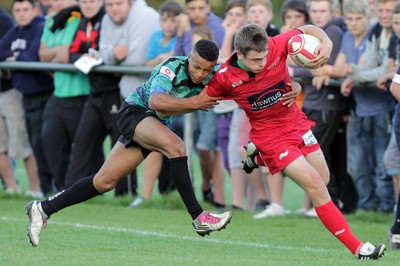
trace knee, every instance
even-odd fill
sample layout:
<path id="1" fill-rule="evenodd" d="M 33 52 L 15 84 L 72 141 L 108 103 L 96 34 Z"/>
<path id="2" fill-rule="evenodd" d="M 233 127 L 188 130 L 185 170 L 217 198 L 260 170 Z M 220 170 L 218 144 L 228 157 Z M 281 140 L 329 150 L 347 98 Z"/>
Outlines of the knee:
<path id="1" fill-rule="evenodd" d="M 325 185 L 329 185 L 328 184 L 330 181 L 330 173 L 329 171 L 325 171 L 327 172 L 322 175 L 322 179 Z"/>
<path id="2" fill-rule="evenodd" d="M 314 181 L 309 184 L 308 183 L 307 189 L 306 189 L 309 195 L 311 196 L 317 194 L 318 194 L 318 192 L 321 188 L 322 187 L 320 182 L 319 182 Z"/>
<path id="3" fill-rule="evenodd" d="M 93 182 L 94 186 L 98 192 L 103 193 L 107 192 L 115 188 L 117 182 L 116 179 L 108 177 L 108 178 L 105 177 L 107 176 L 101 173 L 98 173 L 94 178 Z"/>
<path id="4" fill-rule="evenodd" d="M 325 190 L 326 186 L 329 181 L 329 176 L 327 177 L 322 177 L 318 175 L 314 175 L 316 176 L 313 176 L 310 182 L 308 182 L 306 189 L 310 196 L 312 195 L 316 195 L 320 194 L 320 192 Z"/>
<path id="5" fill-rule="evenodd" d="M 330 180 L 330 172 L 328 167 L 324 167 L 322 170 L 318 171 L 318 173 L 322 179 L 325 185 L 329 185 L 328 184 Z"/>
<path id="6" fill-rule="evenodd" d="M 186 155 L 186 148 L 184 142 L 181 140 L 175 140 L 177 141 L 170 142 L 167 149 L 167 154 L 165 155 L 169 158 L 181 157 Z"/>
<path id="7" fill-rule="evenodd" d="M 331 199 L 328 190 L 326 186 L 321 178 L 319 178 L 315 180 L 310 184 L 309 183 L 306 189 L 305 189 L 308 195 L 309 195 L 314 206 L 319 206 L 326 203 L 327 202 Z"/>

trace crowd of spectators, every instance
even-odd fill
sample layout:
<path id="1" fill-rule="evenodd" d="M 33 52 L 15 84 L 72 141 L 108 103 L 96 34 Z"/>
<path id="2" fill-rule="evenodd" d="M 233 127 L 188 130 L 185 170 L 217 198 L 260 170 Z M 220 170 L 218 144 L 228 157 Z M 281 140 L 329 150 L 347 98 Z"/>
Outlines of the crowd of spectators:
<path id="1" fill-rule="evenodd" d="M 400 4 L 395 0 L 360 1 L 318 0 L 286 0 L 281 7 L 281 29 L 271 23 L 273 17 L 272 0 L 231 0 L 226 3 L 225 18 L 218 17 L 212 10 L 208 0 L 186 0 L 184 4 L 172 0 L 164 2 L 158 11 L 151 7 L 143 0 L 38 0 L 13 0 L 11 15 L 0 9 L 0 61 L 35 61 L 65 63 L 73 63 L 83 57 L 91 57 L 93 49 L 97 51 L 105 65 L 138 66 L 155 66 L 171 56 L 186 56 L 197 39 L 212 39 L 220 48 L 220 63 L 224 62 L 234 52 L 233 40 L 238 29 L 246 23 L 254 23 L 263 26 L 270 36 L 310 23 L 324 29 L 335 45 L 328 64 L 322 68 L 311 70 L 299 67 L 288 59 L 288 68 L 293 79 L 302 80 L 303 91 L 297 103 L 307 116 L 313 132 L 320 144 L 331 173 L 328 189 L 336 206 L 345 213 L 360 211 L 377 211 L 384 214 L 393 213 L 399 195 L 400 173 L 399 151 L 395 135 L 396 121 L 393 116 L 397 102 L 387 86 L 396 73 L 399 62 L 399 24 Z M 66 188 L 80 178 L 96 172 L 104 161 L 103 143 L 108 134 L 114 144 L 119 136 L 115 118 L 122 101 L 146 79 L 142 75 L 108 74 L 55 71 L 51 73 L 43 71 L 9 71 L 2 69 L 1 74 L 0 101 L 0 175 L 7 193 L 22 193 L 13 171 L 16 159 L 23 159 L 30 180 L 26 195 L 39 198 Z M 281 173 L 271 175 L 265 166 L 247 175 L 240 167 L 246 151 L 241 147 L 247 145 L 250 124 L 243 112 L 233 101 L 221 101 L 220 105 L 206 112 L 198 111 L 193 114 L 194 147 L 199 158 L 201 172 L 203 199 L 217 207 L 261 211 L 253 217 L 259 219 L 288 214 L 283 205 L 284 177 Z M 154 184 L 158 178 L 160 193 L 167 193 L 175 189 L 169 174 L 169 166 L 161 154 L 154 152 L 144 161 L 143 191 L 136 192 L 137 179 L 134 171 L 116 187 L 115 195 L 123 195 L 130 190 L 137 196 L 129 207 L 135 207 L 151 197 Z M 304 204 L 297 212 L 312 217 L 317 217 L 306 194 Z M 183 136 L 184 118 L 180 117 L 168 127 L 178 135 Z M 225 202 L 225 175 L 232 179 L 232 203 Z M 334 80 L 341 80 L 341 86 L 336 86 Z"/>

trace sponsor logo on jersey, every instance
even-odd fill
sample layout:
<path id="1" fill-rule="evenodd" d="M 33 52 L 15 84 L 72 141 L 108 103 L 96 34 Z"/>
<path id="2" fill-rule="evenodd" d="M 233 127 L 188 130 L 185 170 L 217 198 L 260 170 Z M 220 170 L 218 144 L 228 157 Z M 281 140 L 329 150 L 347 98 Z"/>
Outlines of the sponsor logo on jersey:
<path id="1" fill-rule="evenodd" d="M 244 81 L 240 80 L 236 82 L 235 81 L 232 85 L 232 89 L 233 88 L 237 87 L 243 84 L 243 82 Z"/>
<path id="2" fill-rule="evenodd" d="M 281 60 L 279 56 L 267 69 L 268 70 L 270 70 L 274 68 L 279 64 Z"/>
<path id="3" fill-rule="evenodd" d="M 281 160 L 289 154 L 289 151 L 288 150 L 284 151 L 286 152 L 280 153 L 279 158 L 279 160 Z"/>
<path id="4" fill-rule="evenodd" d="M 249 97 L 248 98 L 249 104 L 250 104 L 253 111 L 258 111 L 275 105 L 280 102 L 280 99 L 282 96 L 286 91 L 284 81 L 282 81 L 270 87 L 265 89 L 259 93 L 253 95 Z"/>
<path id="5" fill-rule="evenodd" d="M 171 81 L 175 78 L 176 75 L 175 74 L 171 69 L 165 66 L 162 66 L 160 69 L 159 73 L 162 74 L 166 75 Z"/>

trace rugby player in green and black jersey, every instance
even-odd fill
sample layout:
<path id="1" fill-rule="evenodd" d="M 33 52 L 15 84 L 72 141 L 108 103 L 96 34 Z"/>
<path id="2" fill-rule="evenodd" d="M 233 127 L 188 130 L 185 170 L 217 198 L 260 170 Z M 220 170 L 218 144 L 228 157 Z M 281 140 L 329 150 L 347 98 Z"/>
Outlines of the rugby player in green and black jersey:
<path id="1" fill-rule="evenodd" d="M 203 210 L 195 196 L 188 169 L 187 157 L 184 142 L 180 138 L 167 128 L 167 124 L 173 119 L 174 115 L 192 112 L 198 110 L 206 110 L 218 104 L 219 97 L 209 97 L 202 90 L 218 68 L 216 64 L 219 54 L 219 49 L 214 42 L 206 40 L 200 40 L 193 48 L 188 57 L 170 57 L 153 70 L 149 79 L 134 91 L 123 103 L 117 117 L 117 121 L 121 136 L 111 151 L 107 159 L 99 171 L 95 174 L 81 179 L 68 188 L 42 201 L 31 201 L 26 207 L 29 218 L 29 225 L 27 234 L 32 245 L 37 247 L 42 228 L 47 225 L 47 219 L 53 214 L 69 206 L 83 202 L 113 189 L 119 180 L 134 170 L 147 156 L 152 151 L 160 152 L 169 158 L 172 177 L 179 193 L 192 219 L 195 231 L 202 236 L 214 231 L 224 229 L 233 216 L 230 210 L 219 214 Z"/>

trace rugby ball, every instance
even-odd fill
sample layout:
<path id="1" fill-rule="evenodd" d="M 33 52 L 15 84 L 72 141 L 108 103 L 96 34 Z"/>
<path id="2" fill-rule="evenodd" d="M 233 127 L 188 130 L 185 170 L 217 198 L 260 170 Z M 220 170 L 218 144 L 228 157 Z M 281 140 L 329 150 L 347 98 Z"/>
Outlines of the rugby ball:
<path id="1" fill-rule="evenodd" d="M 320 40 L 314 36 L 307 34 L 299 34 L 294 36 L 289 40 L 287 49 L 289 55 L 294 62 L 301 67 L 310 68 L 310 61 L 315 58 L 314 53 L 315 48 L 320 44 Z"/>

